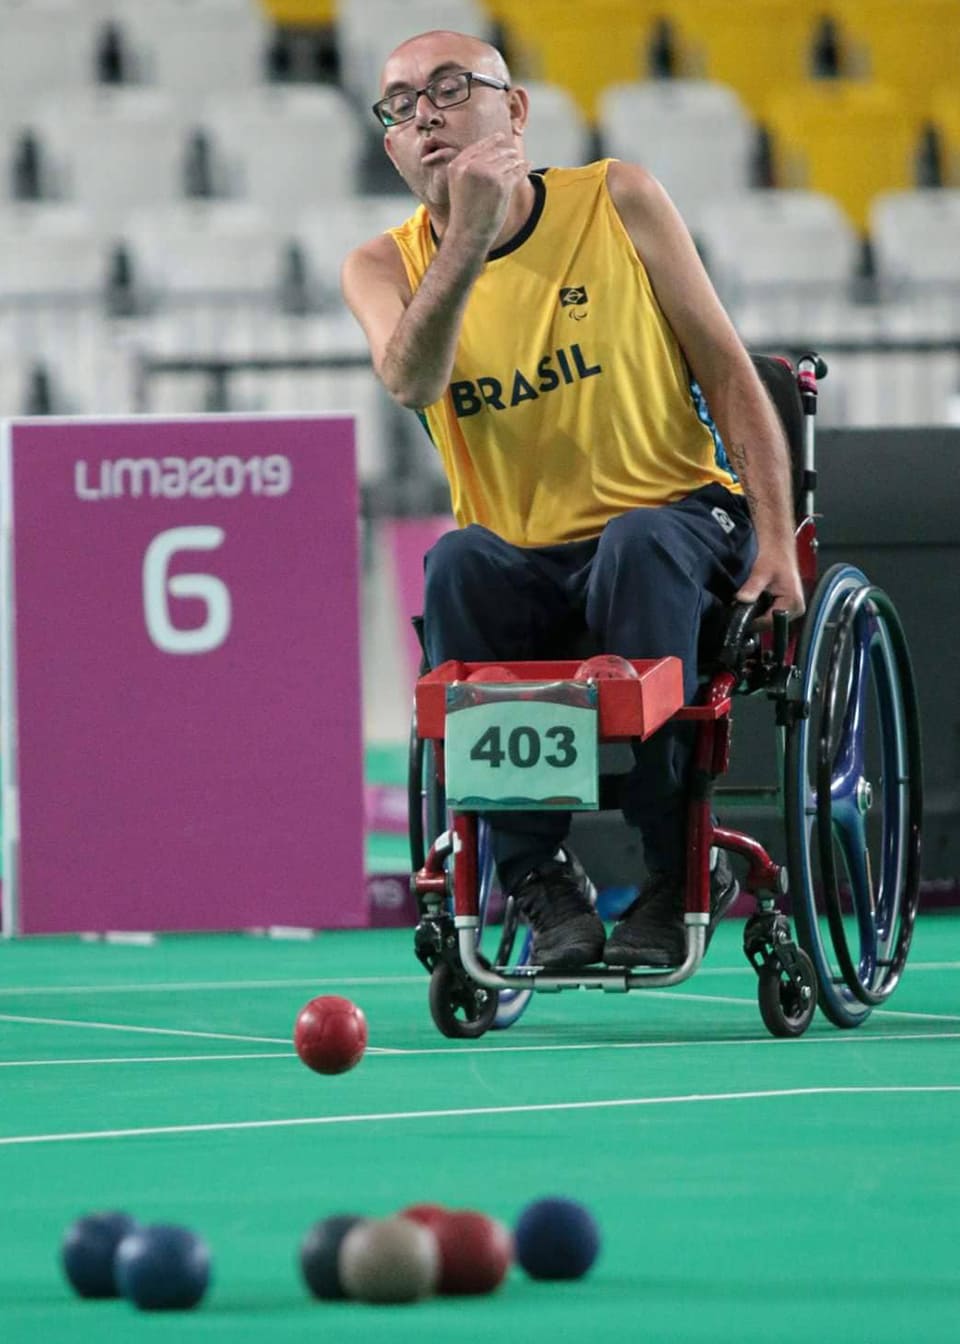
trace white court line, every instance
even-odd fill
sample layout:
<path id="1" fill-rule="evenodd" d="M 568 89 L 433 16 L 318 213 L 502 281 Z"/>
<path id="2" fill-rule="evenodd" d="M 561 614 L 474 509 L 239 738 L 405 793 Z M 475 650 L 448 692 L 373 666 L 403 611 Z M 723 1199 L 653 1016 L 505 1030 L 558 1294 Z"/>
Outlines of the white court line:
<path id="1" fill-rule="evenodd" d="M 416 1047 L 412 1048 L 368 1047 L 366 1056 L 391 1056 L 404 1058 L 460 1055 L 473 1061 L 490 1054 L 562 1053 L 605 1050 L 620 1051 L 692 1049 L 717 1049 L 734 1047 L 775 1046 L 783 1043 L 768 1035 L 735 1039 L 610 1042 L 552 1043 L 496 1046 L 487 1044 L 477 1045 Z M 123 1064 L 222 1061 L 260 1059 L 295 1058 L 295 1051 L 236 1053 L 219 1055 L 162 1056 L 0 1061 L 0 1068 L 86 1065 L 91 1066 Z M 960 1032 L 868 1034 L 837 1033 L 823 1036 L 803 1036 L 795 1041 L 796 1046 L 839 1045 L 960 1039 Z"/>
<path id="2" fill-rule="evenodd" d="M 369 986 L 374 987 L 405 984 L 425 985 L 427 981 L 426 973 L 412 975 L 392 976 L 357 976 L 317 977 L 261 980 L 208 981 L 86 985 L 8 986 L 0 987 L 0 996 L 41 995 L 65 994 L 70 995 L 97 994 L 237 990 L 350 986 Z"/>
<path id="3" fill-rule="evenodd" d="M 827 1096 L 942 1094 L 960 1093 L 960 1085 L 898 1085 L 832 1086 L 599 1100 L 520 1104 L 494 1107 L 473 1107 L 248 1121 L 210 1123 L 0 1137 L 0 1147 L 76 1141 L 317 1126 L 324 1125 L 373 1123 L 391 1121 L 443 1119 L 611 1109 L 620 1108 Z"/>
<path id="4" fill-rule="evenodd" d="M 689 1002 L 711 1004 L 720 1003 L 756 1007 L 756 999 L 731 996 L 709 995 L 654 989 L 642 991 L 658 998 Z M 882 1008 L 877 1008 L 872 1011 L 876 1016 L 895 1017 L 910 1020 L 924 1020 L 948 1022 L 960 1022 L 960 1014 L 941 1014 Z"/>
<path id="5" fill-rule="evenodd" d="M 82 1020 L 64 1019 L 22 1015 L 0 1014 L 0 1021 L 41 1025 L 48 1025 L 110 1031 L 117 1031 L 134 1033 L 234 1041 L 279 1045 L 289 1045 L 289 1039 L 191 1030 L 153 1027 Z"/>
<path id="6" fill-rule="evenodd" d="M 398 985 L 424 985 L 428 982 L 425 973 L 407 975 L 371 976 L 302 977 L 285 979 L 212 981 L 140 982 L 133 984 L 105 984 L 0 986 L 0 997 L 10 996 L 162 993 L 270 990 L 274 989 L 361 986 L 380 987 Z M 696 978 L 745 977 L 750 968 L 745 964 L 737 967 L 703 967 L 696 972 Z M 940 962 L 918 963 L 908 962 L 907 973 L 960 970 L 960 962 Z"/>
<path id="7" fill-rule="evenodd" d="M 289 1058 L 295 1053 L 291 1051 L 275 1052 L 237 1053 L 206 1055 L 127 1057 L 118 1057 L 0 1061 L 0 1068 L 95 1066 L 106 1065 L 213 1062 L 241 1060 Z"/>

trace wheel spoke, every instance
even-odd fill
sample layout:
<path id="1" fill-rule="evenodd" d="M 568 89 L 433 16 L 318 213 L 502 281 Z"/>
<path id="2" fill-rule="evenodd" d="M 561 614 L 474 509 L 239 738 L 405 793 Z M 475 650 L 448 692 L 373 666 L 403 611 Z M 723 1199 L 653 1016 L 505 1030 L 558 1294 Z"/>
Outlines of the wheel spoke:
<path id="1" fill-rule="evenodd" d="M 865 704 L 870 681 L 866 659 L 876 621 L 861 613 L 856 622 L 856 634 L 848 676 L 848 692 L 843 719 L 836 744 L 832 750 L 831 797 L 837 802 L 841 802 L 855 793 L 864 774 Z"/>
<path id="2" fill-rule="evenodd" d="M 834 808 L 832 814 L 834 836 L 842 855 L 851 890 L 852 902 L 857 922 L 860 944 L 858 975 L 862 983 L 869 987 L 875 979 L 879 954 L 877 943 L 876 912 L 876 894 L 866 832 L 865 819 L 856 803 L 848 801 L 842 806 Z"/>

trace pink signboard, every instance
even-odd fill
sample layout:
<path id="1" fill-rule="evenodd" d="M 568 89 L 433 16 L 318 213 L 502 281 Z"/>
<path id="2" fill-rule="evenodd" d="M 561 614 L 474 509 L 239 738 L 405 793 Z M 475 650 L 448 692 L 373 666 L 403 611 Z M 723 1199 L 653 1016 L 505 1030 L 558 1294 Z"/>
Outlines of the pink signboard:
<path id="1" fill-rule="evenodd" d="M 12 487 L 12 555 L 19 843 L 14 910 L 19 932 L 226 929 L 284 925 L 319 928 L 354 927 L 367 923 L 363 867 L 363 800 L 359 656 L 358 509 L 353 423 L 341 418 L 222 418 L 22 422 L 9 426 L 8 465 Z"/>

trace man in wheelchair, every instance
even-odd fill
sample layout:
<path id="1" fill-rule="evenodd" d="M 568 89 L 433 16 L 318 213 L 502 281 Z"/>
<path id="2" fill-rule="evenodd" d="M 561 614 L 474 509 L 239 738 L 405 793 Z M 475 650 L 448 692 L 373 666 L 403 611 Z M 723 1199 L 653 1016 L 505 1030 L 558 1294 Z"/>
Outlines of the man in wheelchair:
<path id="1" fill-rule="evenodd" d="M 719 605 L 769 594 L 774 608 L 798 617 L 805 605 L 796 556 L 789 457 L 780 420 L 698 257 L 688 231 L 662 187 L 642 167 L 608 159 L 576 168 L 531 169 L 522 147 L 529 102 L 495 48 L 464 34 L 430 31 L 401 44 L 385 64 L 375 113 L 384 129 L 385 151 L 420 204 L 409 220 L 352 252 L 343 265 L 343 294 L 367 334 L 376 373 L 398 403 L 416 409 L 444 463 L 458 527 L 433 546 L 425 561 L 424 641 L 428 660 L 505 661 L 568 656 L 581 643 L 628 658 L 681 658 L 686 699 L 696 693 L 698 640 L 705 617 Z M 571 816 L 554 812 L 499 813 L 488 818 L 499 881 L 534 931 L 533 958 L 542 967 L 675 965 L 684 958 L 683 890 L 686 782 L 691 750 L 690 724 L 670 723 L 638 746 L 622 804 L 626 821 L 641 831 L 648 877 L 638 898 L 607 937 L 585 872 L 565 843 Z M 739 890 L 722 850 L 711 875 L 711 928 Z"/>

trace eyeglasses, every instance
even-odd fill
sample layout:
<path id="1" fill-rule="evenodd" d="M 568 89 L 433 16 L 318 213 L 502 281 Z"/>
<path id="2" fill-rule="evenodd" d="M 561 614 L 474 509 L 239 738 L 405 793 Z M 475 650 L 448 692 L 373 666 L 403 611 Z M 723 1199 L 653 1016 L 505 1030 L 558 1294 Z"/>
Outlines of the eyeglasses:
<path id="1" fill-rule="evenodd" d="M 509 90 L 510 85 L 492 77 L 474 72 L 464 71 L 448 73 L 432 81 L 422 89 L 404 89 L 389 95 L 375 103 L 372 108 L 375 115 L 386 129 L 410 120 L 415 116 L 420 95 L 425 94 L 435 108 L 443 109 L 466 102 L 470 98 L 473 84 L 477 83 L 504 91 Z"/>

